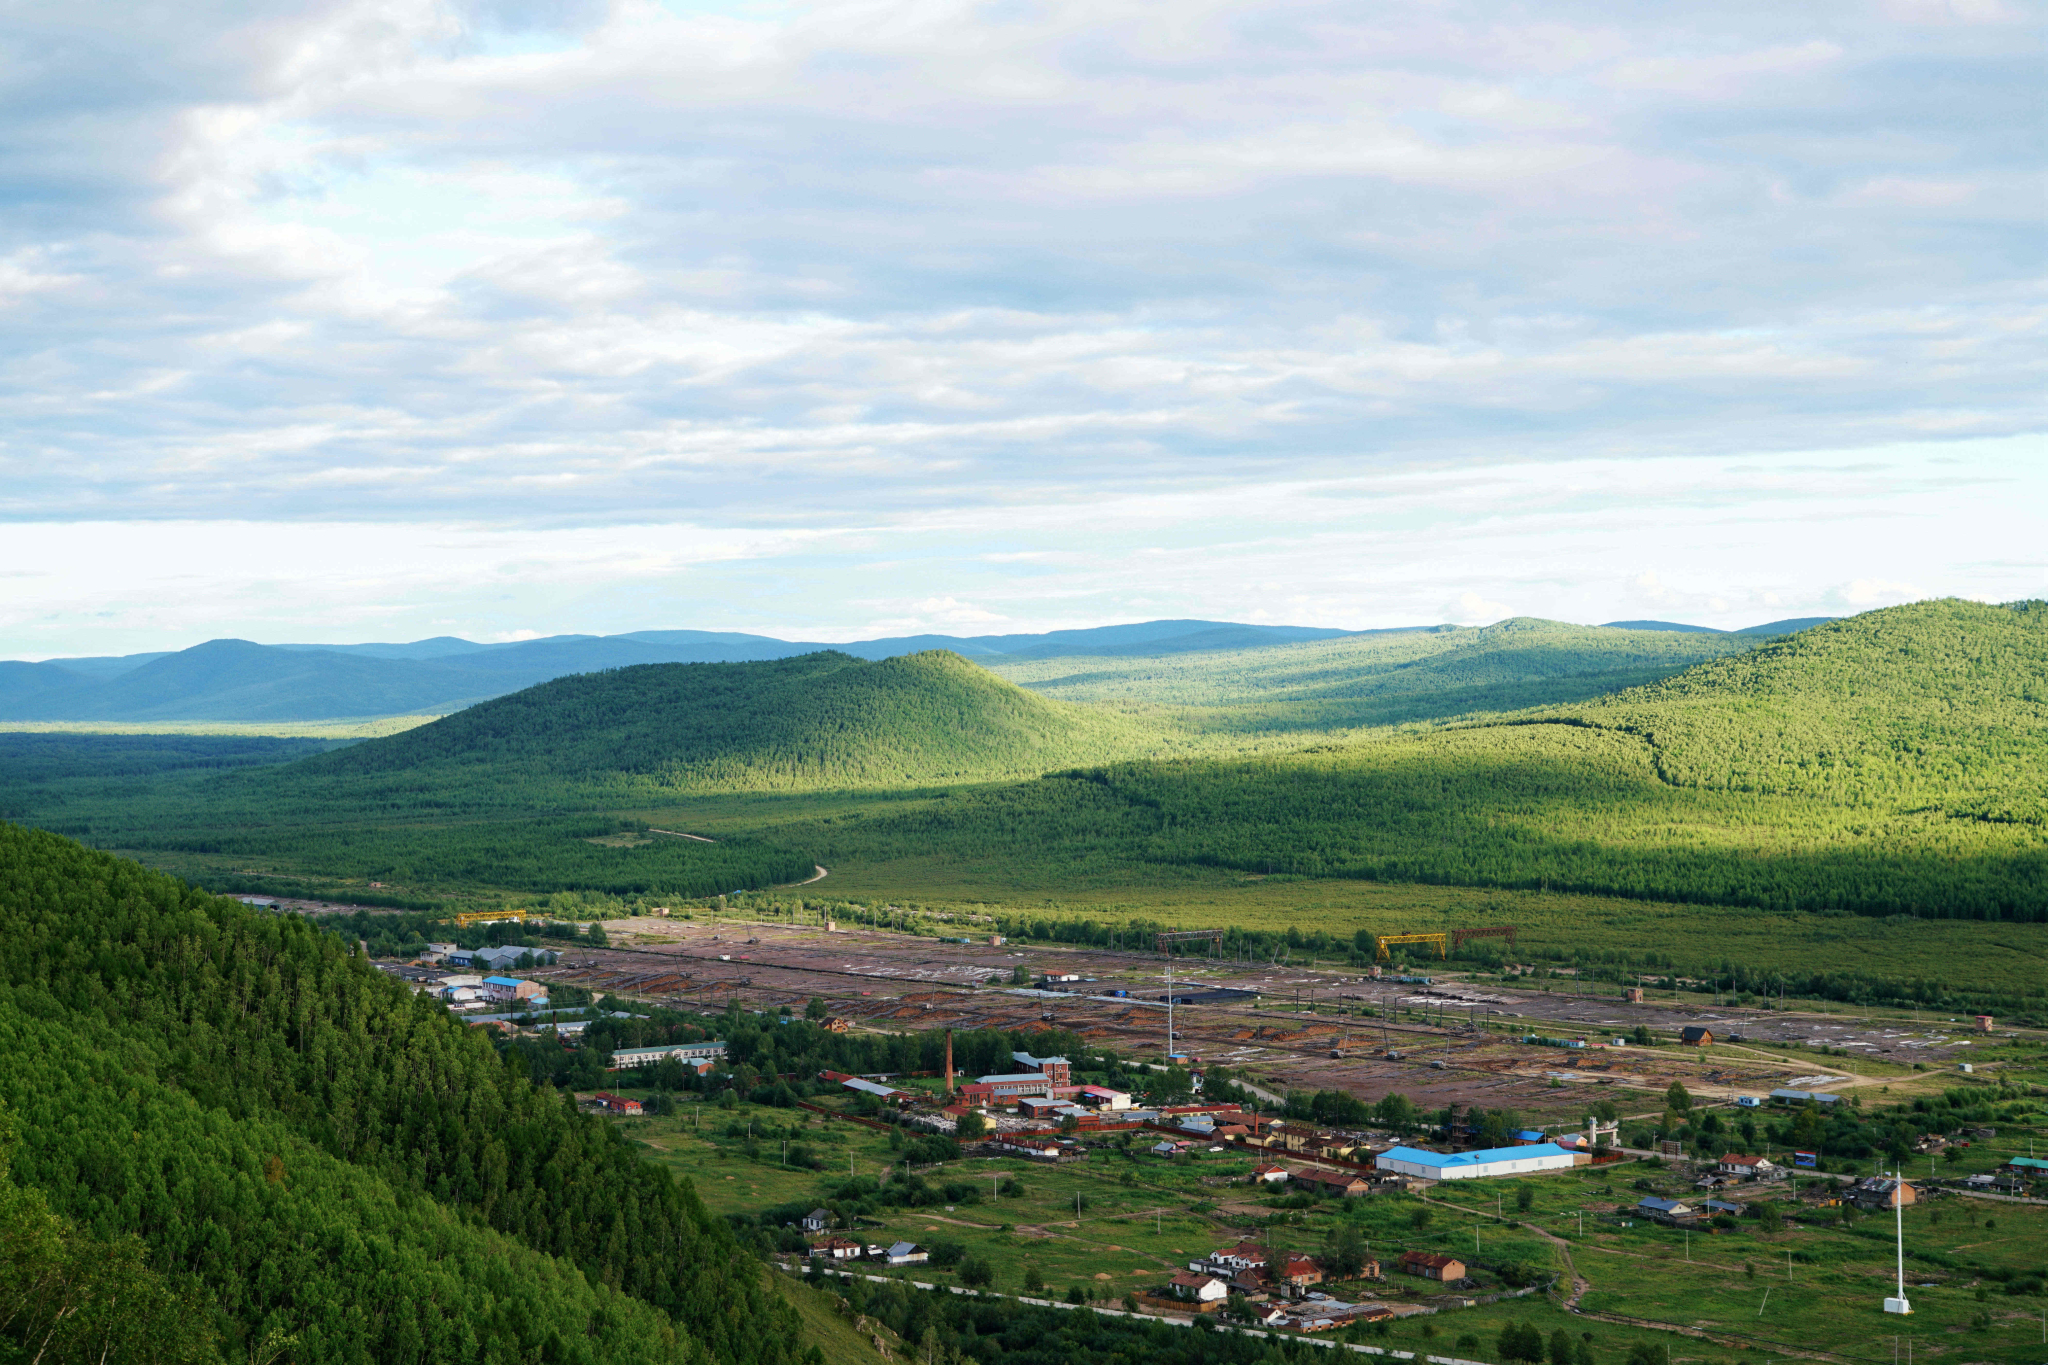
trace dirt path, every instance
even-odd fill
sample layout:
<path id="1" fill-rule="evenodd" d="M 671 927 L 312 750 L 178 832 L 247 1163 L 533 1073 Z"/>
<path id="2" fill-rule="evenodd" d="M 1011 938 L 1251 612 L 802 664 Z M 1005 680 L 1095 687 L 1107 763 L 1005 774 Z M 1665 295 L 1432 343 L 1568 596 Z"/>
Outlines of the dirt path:
<path id="1" fill-rule="evenodd" d="M 825 878 L 828 874 L 828 869 L 821 865 L 814 865 L 814 875 L 796 883 L 783 884 L 784 887 L 803 886 L 809 885 Z M 776 889 L 783 889 L 781 886 Z"/>
<path id="2" fill-rule="evenodd" d="M 718 841 L 707 837 L 683 832 L 649 827 L 647 832 L 670 836 L 698 842 L 713 843 Z"/>

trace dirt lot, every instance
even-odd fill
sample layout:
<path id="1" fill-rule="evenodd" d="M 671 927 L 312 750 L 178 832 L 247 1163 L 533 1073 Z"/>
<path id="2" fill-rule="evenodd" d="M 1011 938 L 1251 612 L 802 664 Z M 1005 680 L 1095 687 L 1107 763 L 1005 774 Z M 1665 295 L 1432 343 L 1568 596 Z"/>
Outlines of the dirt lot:
<path id="1" fill-rule="evenodd" d="M 1672 1078 L 1703 1097 L 1726 1097 L 1784 1086 L 1838 1090 L 1902 1080 L 1917 1061 L 1933 1072 L 1949 1071 L 1972 1042 L 1959 1024 L 1915 1029 L 1829 1015 L 1655 1003 L 1625 1004 L 1612 993 L 1594 995 L 1437 979 L 1428 985 L 1371 980 L 1356 973 L 1184 957 L 1175 961 L 1175 995 L 1224 987 L 1257 992 L 1256 998 L 1178 1005 L 1173 1018 L 1182 1051 L 1247 1073 L 1265 1089 L 1339 1089 L 1368 1100 L 1395 1090 L 1428 1107 L 1457 1103 L 1513 1108 L 1531 1118 L 1579 1122 L 1594 1087 L 1628 1113 L 1655 1113 Z M 875 930 L 631 919 L 608 923 L 615 948 L 586 950 L 537 975 L 685 1009 L 716 1013 L 735 997 L 750 1008 L 797 1007 L 818 996 L 857 1026 L 893 1031 L 937 1027 L 1027 1029 L 1049 1022 L 1132 1057 L 1157 1059 L 1166 1051 L 1165 960 L 1153 953 L 941 940 Z M 1521 1043 L 1525 1032 L 1608 1043 L 1642 1025 L 1665 1034 L 1703 1023 L 1717 1035 L 1714 1049 L 1590 1046 L 1582 1050 Z M 1079 974 L 1057 994 L 1009 985 L 1018 966 L 1029 975 Z M 1822 1045 L 1845 1055 L 1815 1056 L 1804 1051 Z"/>

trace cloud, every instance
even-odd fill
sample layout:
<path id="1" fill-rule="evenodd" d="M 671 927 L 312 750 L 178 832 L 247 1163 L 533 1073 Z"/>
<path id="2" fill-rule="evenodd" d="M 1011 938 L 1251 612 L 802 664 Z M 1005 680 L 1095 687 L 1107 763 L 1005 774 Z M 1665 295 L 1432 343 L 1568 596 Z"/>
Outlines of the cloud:
<path id="1" fill-rule="evenodd" d="M 252 18 L 238 6 L 40 8 L 16 27 L 0 238 L 0 396 L 11 416 L 0 465 L 0 518 L 488 520 L 539 526 L 621 524 L 651 517 L 820 528 L 934 508 L 1510 462 L 1857 448 L 1916 431 L 1957 440 L 2040 428 L 2042 293 L 2030 252 L 2032 62 L 1982 0 L 1817 18 L 1794 7 L 1734 6 L 1706 25 L 1569 5 L 1535 14 L 1301 4 L 1204 6 L 1167 25 L 1132 3 L 906 7 L 879 23 L 868 5 L 689 8 L 316 0 Z"/>
<path id="2" fill-rule="evenodd" d="M 1878 579 L 1858 578 L 1836 588 L 1829 594 L 1832 598 L 1858 610 L 1919 600 L 1928 595 L 1912 584 Z"/>
<path id="3" fill-rule="evenodd" d="M 1469 625 L 1489 624 L 1515 615 L 1513 610 L 1504 603 L 1489 600 L 1467 589 L 1443 607 L 1442 614 L 1443 618 L 1456 624 Z"/>

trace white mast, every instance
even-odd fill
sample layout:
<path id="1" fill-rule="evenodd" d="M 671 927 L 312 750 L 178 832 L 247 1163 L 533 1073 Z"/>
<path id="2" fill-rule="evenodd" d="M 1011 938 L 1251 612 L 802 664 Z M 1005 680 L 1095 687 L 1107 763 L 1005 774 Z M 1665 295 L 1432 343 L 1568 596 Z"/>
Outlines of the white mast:
<path id="1" fill-rule="evenodd" d="M 1897 1314 L 1910 1314 L 1913 1310 L 1904 1292 L 1903 1271 L 1903 1230 L 1902 1215 L 1904 1186 L 1902 1167 L 1897 1175 L 1894 1189 L 1891 1193 L 1895 1211 L 1895 1228 L 1897 1252 L 1897 1296 L 1885 1299 L 1884 1312 Z"/>

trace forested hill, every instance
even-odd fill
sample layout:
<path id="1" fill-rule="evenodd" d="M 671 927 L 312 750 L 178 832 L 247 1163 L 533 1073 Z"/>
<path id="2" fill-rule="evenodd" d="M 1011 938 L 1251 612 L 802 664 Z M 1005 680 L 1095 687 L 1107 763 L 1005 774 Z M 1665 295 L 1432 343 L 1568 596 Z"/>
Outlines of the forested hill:
<path id="1" fill-rule="evenodd" d="M 50 834 L 0 823 L 0 1164 L 0 1360 L 29 1332 L 58 1331 L 54 1360 L 363 1362 L 713 1362 L 783 1365 L 818 1359 L 798 1342 L 796 1322 L 725 1227 L 662 1168 L 641 1160 L 621 1136 L 501 1061 L 483 1036 L 373 968 L 340 939 L 291 916 L 272 917 Z"/>
<path id="2" fill-rule="evenodd" d="M 1057 766 L 1140 752 L 1148 743 L 1143 729 L 1119 717 L 1031 694 L 948 652 L 934 651 L 871 663 L 831 651 L 766 662 L 642 666 L 555 680 L 400 734 L 300 762 L 278 774 L 289 784 L 345 775 L 403 774 L 408 782 L 515 781 L 522 778 L 587 781 L 620 774 L 670 787 L 732 790 L 855 787 L 1038 774 Z"/>
<path id="3" fill-rule="evenodd" d="M 1418 883 L 1529 888 L 1763 907 L 2048 921 L 2048 605 L 1939 601 L 1869 613 L 1599 700 L 1412 734 L 1375 736 L 1268 758 L 1154 761 L 1096 765 L 843 832 L 821 827 L 815 844 L 823 861 L 980 858 L 1014 879 L 1029 860 L 1067 876 L 1112 876 L 1136 862 Z"/>
<path id="4" fill-rule="evenodd" d="M 1578 722 L 1638 734 L 1651 745 L 1662 780 L 1676 785 L 1799 795 L 1873 807 L 1937 806 L 1952 814 L 2041 824 L 2048 785 L 2048 601 L 1993 605 L 1950 599 L 1881 610 L 1820 626 L 1748 653 L 1704 663 L 1664 680 L 1560 712 Z"/>

